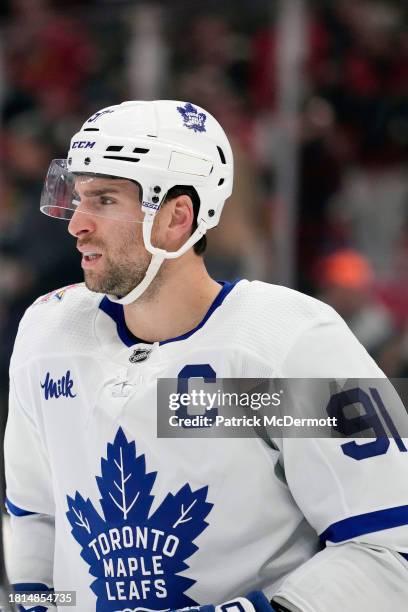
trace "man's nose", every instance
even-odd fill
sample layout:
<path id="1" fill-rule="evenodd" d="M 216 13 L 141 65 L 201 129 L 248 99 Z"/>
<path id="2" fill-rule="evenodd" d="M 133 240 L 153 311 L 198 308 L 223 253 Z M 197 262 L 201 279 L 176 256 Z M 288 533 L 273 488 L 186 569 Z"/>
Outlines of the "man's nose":
<path id="1" fill-rule="evenodd" d="M 85 233 L 89 233 L 94 231 L 95 227 L 95 221 L 92 214 L 87 213 L 77 210 L 73 213 L 67 229 L 72 236 L 77 237 Z"/>

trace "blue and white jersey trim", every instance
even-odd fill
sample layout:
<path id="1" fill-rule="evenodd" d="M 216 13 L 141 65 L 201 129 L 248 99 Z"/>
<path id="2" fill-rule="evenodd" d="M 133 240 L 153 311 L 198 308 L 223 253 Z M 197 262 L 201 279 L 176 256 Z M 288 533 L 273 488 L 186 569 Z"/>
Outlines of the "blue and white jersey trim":
<path id="1" fill-rule="evenodd" d="M 354 516 L 342 520 L 329 526 L 320 536 L 320 540 L 324 543 L 328 541 L 335 543 L 339 543 L 362 535 L 402 526 L 408 524 L 408 505 L 404 505 Z"/>
<path id="2" fill-rule="evenodd" d="M 54 589 L 49 587 L 45 584 L 41 583 L 15 583 L 12 585 L 14 591 L 19 592 L 46 592 L 53 593 Z"/>
<path id="3" fill-rule="evenodd" d="M 8 512 L 14 516 L 19 517 L 32 515 L 37 514 L 37 513 L 29 511 L 19 507 L 14 504 L 7 498 L 6 497 L 5 504 L 8 511 Z"/>
<path id="4" fill-rule="evenodd" d="M 119 338 L 126 346 L 130 347 L 136 344 L 141 343 L 150 344 L 133 335 L 127 327 L 124 314 L 123 305 L 112 302 L 105 296 L 100 302 L 99 307 L 106 314 L 116 323 L 117 331 Z M 186 339 L 202 328 L 217 308 L 220 307 L 227 296 L 234 288 L 239 281 L 239 279 L 233 282 L 220 281 L 221 289 L 203 319 L 195 328 L 184 334 L 177 337 L 168 339 L 160 342 L 160 346 L 172 342 L 181 341 Z"/>

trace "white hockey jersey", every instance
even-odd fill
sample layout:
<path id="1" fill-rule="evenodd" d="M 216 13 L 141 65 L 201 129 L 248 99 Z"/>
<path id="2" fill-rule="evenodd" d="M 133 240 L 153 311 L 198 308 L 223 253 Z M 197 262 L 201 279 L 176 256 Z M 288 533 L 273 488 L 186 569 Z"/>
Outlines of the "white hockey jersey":
<path id="1" fill-rule="evenodd" d="M 156 391 L 158 378 L 176 378 L 191 365 L 195 376 L 207 376 L 209 369 L 221 378 L 347 377 L 375 378 L 384 376 L 338 315 L 330 307 L 287 288 L 243 280 L 235 284 L 225 283 L 203 321 L 191 333 L 149 346 L 135 338 L 126 328 L 123 307 L 78 285 L 49 294 L 30 307 L 21 322 L 10 369 L 11 383 L 9 416 L 5 445 L 8 508 L 12 518 L 13 539 L 10 575 L 12 583 L 76 591 L 76 609 L 82 612 L 161 611 L 199 604 L 216 603 L 259 589 L 269 597 L 281 595 L 306 612 L 361 612 L 360 598 L 371 612 L 399 609 L 400 601 L 408 601 L 408 520 L 408 460 L 405 441 L 358 440 L 348 455 L 339 439 L 273 439 L 270 444 L 259 438 L 157 439 Z M 152 349 L 146 360 L 134 360 L 135 349 Z M 344 590 L 350 605 L 344 607 Z"/>

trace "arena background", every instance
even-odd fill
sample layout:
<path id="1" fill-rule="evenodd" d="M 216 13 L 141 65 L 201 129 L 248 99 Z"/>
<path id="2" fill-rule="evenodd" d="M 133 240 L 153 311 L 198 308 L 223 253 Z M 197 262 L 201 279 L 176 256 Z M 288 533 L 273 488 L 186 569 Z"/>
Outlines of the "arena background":
<path id="1" fill-rule="evenodd" d="M 86 118 L 97 109 L 128 99 L 176 98 L 199 104 L 211 111 L 225 127 L 234 147 L 236 171 L 235 188 L 218 229 L 209 232 L 208 265 L 215 278 L 256 278 L 292 286 L 329 302 L 343 315 L 360 340 L 390 376 L 404 376 L 408 366 L 408 60 L 407 2 L 387 0 L 249 0 L 146 2 L 111 0 L 90 1 L 2 0 L 0 11 L 0 94 L 1 116 L 0 145 L 0 394 L 3 417 L 6 413 L 8 363 L 19 320 L 27 306 L 40 294 L 82 279 L 79 257 L 64 223 L 39 214 L 39 196 L 50 159 L 65 156 L 70 137 Z"/>

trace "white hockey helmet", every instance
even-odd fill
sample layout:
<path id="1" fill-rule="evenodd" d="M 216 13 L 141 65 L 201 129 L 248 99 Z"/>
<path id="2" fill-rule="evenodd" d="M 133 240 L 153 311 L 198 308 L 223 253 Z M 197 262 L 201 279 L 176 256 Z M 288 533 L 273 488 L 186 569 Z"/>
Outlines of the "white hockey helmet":
<path id="1" fill-rule="evenodd" d="M 142 188 L 143 236 L 145 247 L 153 256 L 143 281 L 125 297 L 108 296 L 111 300 L 126 304 L 138 298 L 150 284 L 164 259 L 179 257 L 195 244 L 208 230 L 218 224 L 225 200 L 231 195 L 233 180 L 233 159 L 230 144 L 223 129 L 214 117 L 202 108 L 187 102 L 161 100 L 157 101 L 131 101 L 99 110 L 86 121 L 79 132 L 72 137 L 67 160 L 53 160 L 47 175 L 40 206 L 43 213 L 60 218 L 70 219 L 80 204 L 73 194 L 75 175 L 105 175 L 129 179 L 138 182 Z M 176 185 L 193 186 L 200 200 L 196 229 L 189 238 L 177 251 L 170 252 L 151 245 L 151 234 L 154 217 L 164 200 L 168 191 Z"/>

